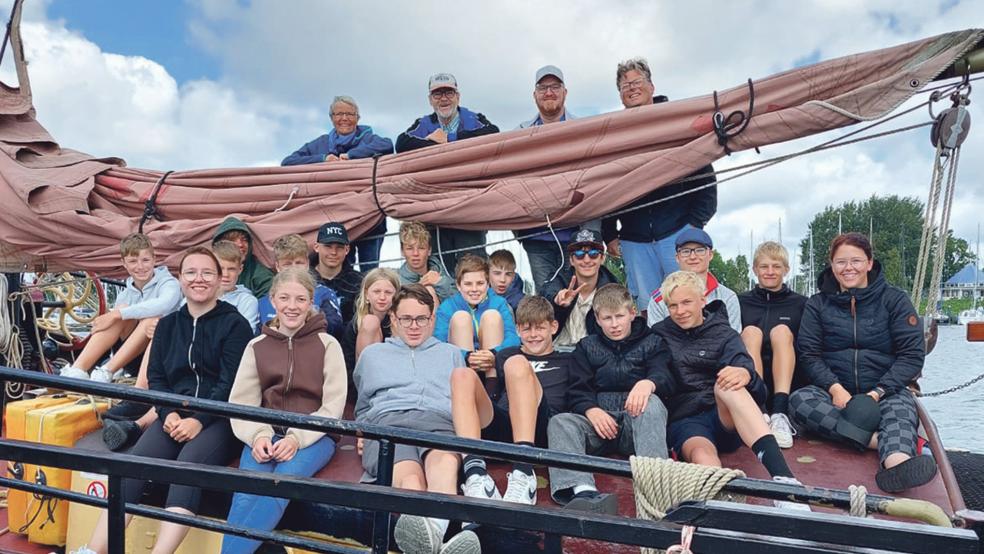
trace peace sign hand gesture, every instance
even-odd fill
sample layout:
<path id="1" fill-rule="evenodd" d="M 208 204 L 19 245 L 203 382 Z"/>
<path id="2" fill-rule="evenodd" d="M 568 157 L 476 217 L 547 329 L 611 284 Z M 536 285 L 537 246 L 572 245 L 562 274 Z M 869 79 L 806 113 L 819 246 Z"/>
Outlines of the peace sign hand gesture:
<path id="1" fill-rule="evenodd" d="M 555 297 L 554 303 L 565 308 L 570 305 L 588 285 L 587 282 L 576 287 L 576 276 L 573 276 L 568 287 L 559 291 Z"/>

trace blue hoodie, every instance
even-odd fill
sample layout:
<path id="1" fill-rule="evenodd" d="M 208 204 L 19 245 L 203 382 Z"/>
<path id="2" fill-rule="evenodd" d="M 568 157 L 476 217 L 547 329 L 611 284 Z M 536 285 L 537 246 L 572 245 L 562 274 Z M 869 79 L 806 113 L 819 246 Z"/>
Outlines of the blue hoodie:
<path id="1" fill-rule="evenodd" d="M 473 308 L 463 297 L 460 292 L 442 302 L 437 310 L 434 337 L 447 343 L 449 332 L 449 324 L 452 317 L 457 311 L 467 311 L 472 315 L 475 331 L 475 349 L 480 348 L 477 338 L 477 332 L 482 314 L 489 309 L 499 311 L 504 324 L 504 341 L 493 350 L 516 346 L 520 344 L 511 308 L 505 299 L 490 289 L 486 297 L 478 306 Z M 463 354 L 467 357 L 467 351 Z"/>
<path id="2" fill-rule="evenodd" d="M 347 154 L 349 159 L 369 158 L 377 154 L 389 154 L 394 152 L 392 140 L 374 134 L 371 127 L 359 124 L 354 132 L 342 136 L 334 130 L 307 143 L 283 160 L 281 166 L 309 164 L 324 162 L 327 155 L 331 154 L 336 155 Z"/>

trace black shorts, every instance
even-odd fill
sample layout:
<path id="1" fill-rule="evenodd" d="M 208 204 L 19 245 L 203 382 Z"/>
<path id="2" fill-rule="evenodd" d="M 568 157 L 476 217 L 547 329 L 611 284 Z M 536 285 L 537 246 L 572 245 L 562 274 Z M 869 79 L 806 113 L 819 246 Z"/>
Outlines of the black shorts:
<path id="1" fill-rule="evenodd" d="M 508 410 L 497 404 L 493 404 L 493 417 L 489 425 L 482 429 L 482 439 L 498 442 L 512 443 L 514 441 L 512 426 Z M 554 415 L 545 398 L 541 397 L 536 416 L 535 434 L 534 445 L 541 448 L 547 448 L 547 428 L 550 417 Z"/>
<path id="2" fill-rule="evenodd" d="M 678 457 L 682 456 L 682 447 L 687 440 L 694 437 L 703 437 L 712 442 L 720 453 L 728 453 L 737 450 L 742 444 L 741 439 L 737 431 L 727 429 L 721 421 L 716 408 L 714 408 L 671 422 L 668 427 L 667 435 L 669 444 L 676 453 Z"/>

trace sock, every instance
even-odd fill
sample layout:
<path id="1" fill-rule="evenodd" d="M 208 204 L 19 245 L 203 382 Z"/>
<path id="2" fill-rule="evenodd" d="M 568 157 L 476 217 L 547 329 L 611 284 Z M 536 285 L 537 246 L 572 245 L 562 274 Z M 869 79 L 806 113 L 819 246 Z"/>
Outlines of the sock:
<path id="1" fill-rule="evenodd" d="M 598 492 L 596 488 L 590 485 L 576 485 L 573 489 L 573 496 L 577 496 L 581 495 L 588 496 L 594 494 Z"/>
<path id="2" fill-rule="evenodd" d="M 445 519 L 433 518 L 427 518 L 430 522 L 440 533 L 442 540 L 447 531 L 449 524 L 449 520 Z"/>
<path id="3" fill-rule="evenodd" d="M 463 468 L 465 479 L 466 480 L 474 475 L 482 476 L 487 474 L 487 470 L 485 460 L 480 457 L 472 455 L 466 455 L 463 462 Z"/>
<path id="4" fill-rule="evenodd" d="M 534 472 L 532 464 L 526 463 L 517 462 L 513 464 L 513 468 L 515 471 L 519 471 L 528 475 L 533 476 Z M 533 447 L 535 446 L 532 442 L 524 441 L 514 443 L 519 446 Z"/>
<path id="5" fill-rule="evenodd" d="M 788 414 L 788 405 L 789 393 L 775 393 L 773 400 L 773 405 L 772 414 Z"/>
<path id="6" fill-rule="evenodd" d="M 789 468 L 773 435 L 767 434 L 756 441 L 751 447 L 758 459 L 773 477 L 780 476 L 794 478 L 794 476 Z"/>

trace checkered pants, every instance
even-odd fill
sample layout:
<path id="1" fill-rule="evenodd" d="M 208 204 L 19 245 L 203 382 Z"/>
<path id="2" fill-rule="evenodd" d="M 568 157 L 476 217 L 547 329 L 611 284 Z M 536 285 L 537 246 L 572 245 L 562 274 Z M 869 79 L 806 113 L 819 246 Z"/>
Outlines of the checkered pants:
<path id="1" fill-rule="evenodd" d="M 914 399 L 910 391 L 903 390 L 881 399 L 879 403 L 881 416 L 878 432 L 878 447 L 880 460 L 884 461 L 890 453 L 899 452 L 912 456 L 916 455 L 918 418 Z M 790 395 L 789 402 L 790 414 L 796 423 L 821 436 L 833 440 L 841 439 L 835 430 L 840 410 L 833 405 L 831 395 L 817 386 L 811 385 L 797 390 Z"/>

